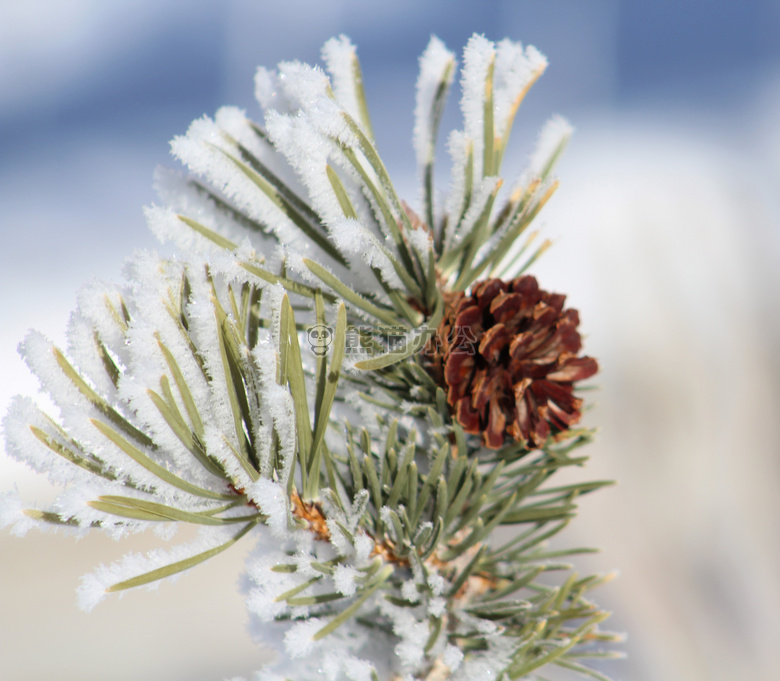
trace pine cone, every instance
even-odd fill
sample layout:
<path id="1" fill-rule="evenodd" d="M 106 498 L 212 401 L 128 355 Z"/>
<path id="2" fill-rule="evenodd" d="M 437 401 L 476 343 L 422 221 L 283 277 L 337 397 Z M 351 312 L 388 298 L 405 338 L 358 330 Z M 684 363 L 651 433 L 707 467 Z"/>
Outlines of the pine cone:
<path id="1" fill-rule="evenodd" d="M 580 420 L 582 400 L 573 395 L 573 383 L 594 375 L 599 368 L 594 358 L 576 356 L 581 348 L 578 311 L 564 308 L 565 296 L 541 290 L 534 276 L 526 275 L 507 282 L 497 279 L 486 280 L 475 285 L 470 295 L 460 292 L 449 294 L 446 314 L 428 350 L 433 374 L 448 391 L 447 398 L 455 417 L 468 433 L 481 434 L 485 445 L 493 449 L 500 448 L 509 437 L 536 446 L 542 446 L 550 434 L 566 430 Z"/>

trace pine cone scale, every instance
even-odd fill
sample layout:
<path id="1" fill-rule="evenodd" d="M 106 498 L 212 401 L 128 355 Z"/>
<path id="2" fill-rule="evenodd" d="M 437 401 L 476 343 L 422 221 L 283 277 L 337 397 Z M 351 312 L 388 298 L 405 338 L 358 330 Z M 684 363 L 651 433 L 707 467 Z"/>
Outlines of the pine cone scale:
<path id="1" fill-rule="evenodd" d="M 510 342 L 511 337 L 511 333 L 503 323 L 500 322 L 487 330 L 482 339 L 479 346 L 479 352 L 489 363 L 494 364 L 498 361 L 499 356 L 504 347 Z"/>

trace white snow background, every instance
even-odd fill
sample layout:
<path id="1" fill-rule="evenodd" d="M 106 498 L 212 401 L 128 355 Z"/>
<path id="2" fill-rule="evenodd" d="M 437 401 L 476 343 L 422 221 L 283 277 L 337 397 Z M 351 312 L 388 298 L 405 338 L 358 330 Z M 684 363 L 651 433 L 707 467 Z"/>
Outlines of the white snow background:
<path id="1" fill-rule="evenodd" d="M 600 391 L 589 422 L 603 427 L 586 474 L 592 478 L 620 478 L 620 486 L 582 500 L 582 514 L 562 540 L 603 547 L 582 569 L 620 569 L 621 577 L 596 595 L 616 612 L 611 626 L 629 632 L 627 660 L 602 667 L 616 678 L 638 681 L 769 681 L 776 678 L 780 565 L 778 423 L 780 362 L 773 352 L 780 339 L 778 261 L 780 234 L 780 65 L 780 10 L 769 0 L 740 3 L 739 15 L 724 2 L 658 2 L 648 16 L 628 1 L 379 2 L 304 0 L 276 3 L 165 0 L 0 0 L 0 414 L 15 393 L 34 394 L 37 386 L 14 349 L 31 326 L 60 342 L 80 284 L 94 277 L 116 281 L 131 250 L 160 247 L 146 229 L 141 208 L 154 200 L 151 175 L 157 163 L 173 166 L 167 141 L 222 104 L 236 104 L 256 116 L 252 80 L 255 67 L 295 58 L 314 63 L 326 38 L 346 32 L 358 46 L 380 151 L 403 197 L 417 201 L 412 126 L 417 59 L 433 31 L 457 54 L 473 31 L 530 42 L 548 56 L 551 66 L 523 105 L 516 122 L 505 175 L 522 169 L 541 123 L 554 112 L 566 115 L 576 130 L 559 170 L 563 186 L 538 219 L 556 245 L 535 268 L 543 288 L 565 291 L 583 319 L 587 351 L 601 360 Z M 203 681 L 249 674 L 264 658 L 245 633 L 245 610 L 236 588 L 244 550 L 229 551 L 161 589 L 108 600 L 87 616 L 76 607 L 77 578 L 98 564 L 159 543 L 151 536 L 115 544 L 102 536 L 78 540 L 33 532 L 23 539 L 0 534 L 0 679 Z M 27 502 L 43 501 L 49 492 L 35 477 L 0 455 L 0 492 L 17 484 Z M 441 130 L 459 125 L 455 90 Z"/>

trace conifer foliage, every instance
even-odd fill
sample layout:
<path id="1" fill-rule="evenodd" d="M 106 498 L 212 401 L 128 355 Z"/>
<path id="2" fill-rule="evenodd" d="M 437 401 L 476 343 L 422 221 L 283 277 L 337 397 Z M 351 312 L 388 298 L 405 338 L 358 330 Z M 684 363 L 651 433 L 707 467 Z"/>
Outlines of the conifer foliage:
<path id="1" fill-rule="evenodd" d="M 549 664 L 603 679 L 585 663 L 615 637 L 598 626 L 607 616 L 588 595 L 606 576 L 579 577 L 567 559 L 585 549 L 550 551 L 545 543 L 575 516 L 577 498 L 609 482 L 556 485 L 548 481 L 558 470 L 586 462 L 579 449 L 593 434 L 578 424 L 583 406 L 576 384 L 597 371 L 595 359 L 579 356 L 578 312 L 564 309 L 564 296 L 543 291 L 526 271 L 548 244 L 535 245 L 528 226 L 557 187 L 552 169 L 571 132 L 560 117 L 545 126 L 528 169 L 509 191 L 499 172 L 518 106 L 547 63 L 535 48 L 474 36 L 464 50 L 461 76 L 463 127 L 448 136 L 453 178 L 444 200 L 433 190 L 434 153 L 441 114 L 456 73 L 456 58 L 434 37 L 421 57 L 413 135 L 423 199 L 415 211 L 399 198 L 376 147 L 355 49 L 345 36 L 328 41 L 322 51 L 326 70 L 293 61 L 256 72 L 256 95 L 265 112 L 262 125 L 232 107 L 195 121 L 171 148 L 189 172 L 158 171 L 157 188 L 165 205 L 147 208 L 148 223 L 160 238 L 176 242 L 182 255 L 171 261 L 143 252 L 130 259 L 125 286 L 94 284 L 83 289 L 68 331 L 69 347 L 63 351 L 32 331 L 20 348 L 60 413 L 55 419 L 26 398 L 16 397 L 4 423 L 8 451 L 64 488 L 50 509 L 27 509 L 12 493 L 3 497 L 0 519 L 19 533 L 43 522 L 82 532 L 95 528 L 119 536 L 153 527 L 166 539 L 178 522 L 199 525 L 197 540 L 99 568 L 82 579 L 78 602 L 88 610 L 108 593 L 161 582 L 245 540 L 257 544 L 247 562 L 244 586 L 253 634 L 277 649 L 277 660 L 257 673 L 261 681 L 461 679 L 471 681 L 530 678 Z"/>

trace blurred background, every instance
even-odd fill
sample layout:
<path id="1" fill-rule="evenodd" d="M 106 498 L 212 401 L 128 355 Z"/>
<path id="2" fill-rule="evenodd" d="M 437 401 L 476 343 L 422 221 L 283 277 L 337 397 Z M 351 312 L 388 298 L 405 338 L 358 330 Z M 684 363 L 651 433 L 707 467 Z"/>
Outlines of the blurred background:
<path id="1" fill-rule="evenodd" d="M 621 485 L 582 499 L 582 512 L 561 542 L 601 546 L 603 552 L 582 562 L 582 570 L 620 570 L 620 577 L 597 594 L 600 603 L 615 610 L 611 628 L 627 632 L 628 659 L 601 667 L 616 679 L 639 681 L 772 681 L 777 678 L 780 593 L 780 456 L 780 365 L 775 354 L 780 334 L 780 4 L 775 0 L 657 0 L 651 4 L 619 0 L 363 2 L 352 0 L 224 1 L 148 0 L 0 0 L 0 414 L 13 394 L 38 389 L 14 348 L 31 326 L 60 343 L 79 285 L 92 278 L 118 280 L 124 258 L 137 248 L 161 248 L 145 228 L 141 207 L 155 201 L 150 178 L 156 164 L 169 164 L 167 142 L 196 118 L 232 103 L 257 116 L 252 80 L 255 67 L 293 58 L 315 63 L 326 38 L 344 32 L 358 45 L 378 145 L 403 197 L 418 201 L 411 143 L 417 58 L 434 32 L 458 53 L 474 31 L 496 40 L 506 36 L 536 45 L 551 63 L 518 114 L 506 176 L 522 168 L 541 124 L 554 112 L 571 119 L 577 130 L 559 170 L 563 186 L 538 220 L 557 245 L 534 269 L 544 288 L 566 292 L 583 319 L 587 351 L 601 360 L 598 403 L 587 419 L 603 429 L 584 477 L 619 479 Z M 79 577 L 93 566 L 157 544 L 152 536 L 117 544 L 98 536 L 79 540 L 34 532 L 23 539 L 0 533 L 0 678 L 15 681 L 42 679 L 203 681 L 250 674 L 264 657 L 245 632 L 245 612 L 236 588 L 244 550 L 227 552 L 157 591 L 110 599 L 88 615 L 77 610 L 74 592 Z M 44 502 L 51 492 L 25 469 L 0 455 L 0 492 L 18 486 L 26 502 Z M 442 130 L 459 125 L 456 87 Z"/>

